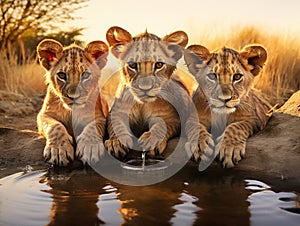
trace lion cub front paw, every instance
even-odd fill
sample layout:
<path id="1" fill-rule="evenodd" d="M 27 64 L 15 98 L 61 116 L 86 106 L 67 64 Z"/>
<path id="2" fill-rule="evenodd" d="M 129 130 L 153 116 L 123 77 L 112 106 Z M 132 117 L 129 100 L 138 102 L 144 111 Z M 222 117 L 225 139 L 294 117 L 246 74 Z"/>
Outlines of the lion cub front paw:
<path id="1" fill-rule="evenodd" d="M 97 163 L 104 154 L 104 150 L 105 150 L 102 138 L 98 135 L 98 133 L 93 134 L 83 131 L 81 135 L 78 136 L 77 141 L 77 145 L 76 154 L 77 158 L 81 160 L 84 164 L 93 164 Z"/>
<path id="2" fill-rule="evenodd" d="M 192 155 L 193 160 L 197 161 L 204 160 L 206 161 L 209 158 L 211 158 L 214 151 L 214 147 L 215 145 L 213 140 L 211 136 L 208 132 L 206 132 L 199 135 L 199 137 L 198 142 L 192 142 L 190 141 L 186 143 L 185 148 L 188 154 L 188 155 Z"/>
<path id="3" fill-rule="evenodd" d="M 125 158 L 128 152 L 129 151 L 127 147 L 120 142 L 121 141 L 116 138 L 111 139 L 107 140 L 106 140 L 104 144 L 109 154 L 116 157 L 116 158 L 121 160 Z"/>
<path id="4" fill-rule="evenodd" d="M 144 132 L 139 139 L 139 142 L 144 152 L 145 151 L 149 151 L 149 155 L 151 156 L 160 155 L 163 153 L 167 146 L 167 141 L 166 139 L 158 138 L 158 137 L 153 135 L 150 131 L 146 131 L 148 132 Z"/>
<path id="5" fill-rule="evenodd" d="M 70 162 L 74 160 L 74 148 L 72 143 L 72 137 L 67 135 L 64 135 L 59 138 L 56 138 L 52 140 L 48 140 L 46 141 L 46 145 L 43 152 L 44 159 L 48 162 L 55 165 L 64 166 L 68 164 Z"/>
<path id="6" fill-rule="evenodd" d="M 224 139 L 220 139 L 216 147 L 219 152 L 219 158 L 224 168 L 231 168 L 235 166 L 242 158 L 244 158 L 246 150 L 246 142 L 242 141 L 238 142 L 235 140 L 228 138 L 230 137 L 225 137 Z"/>
<path id="7" fill-rule="evenodd" d="M 82 132 L 77 138 L 77 145 L 76 154 L 77 158 L 81 160 L 84 164 L 94 164 L 100 160 L 100 159 L 104 154 L 104 150 L 105 150 L 103 142 L 102 134 L 99 134 L 99 132 L 95 124 L 91 123 L 86 126 Z"/>

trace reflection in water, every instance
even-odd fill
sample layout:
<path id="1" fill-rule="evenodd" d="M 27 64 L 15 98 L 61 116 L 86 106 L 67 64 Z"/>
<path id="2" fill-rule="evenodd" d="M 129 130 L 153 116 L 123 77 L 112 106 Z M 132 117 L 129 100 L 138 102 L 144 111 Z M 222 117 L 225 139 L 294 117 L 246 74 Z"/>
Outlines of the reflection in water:
<path id="1" fill-rule="evenodd" d="M 107 184 L 103 178 L 97 177 L 93 174 L 89 173 L 89 171 L 81 170 L 70 170 L 69 172 L 66 170 L 52 170 L 54 169 L 48 171 L 44 178 L 45 183 L 51 187 L 52 189 L 48 192 L 52 194 L 53 198 L 53 202 L 49 226 L 60 225 L 98 225 L 103 222 L 98 216 L 99 209 L 97 205 L 100 192 L 104 190 L 100 189 Z"/>
<path id="2" fill-rule="evenodd" d="M 249 209 L 251 213 L 250 221 L 252 226 L 258 226 L 262 225 L 267 226 L 267 225 L 278 226 L 286 225 L 291 226 L 298 226 L 300 221 L 300 214 L 299 210 L 300 197 L 293 193 L 289 192 L 275 192 L 267 189 L 271 187 L 260 182 L 253 180 L 247 180 L 248 185 L 246 188 L 253 191 L 260 191 L 249 195 L 248 200 L 250 203 Z"/>
<path id="3" fill-rule="evenodd" d="M 181 195 L 182 196 L 178 199 L 183 202 L 180 204 L 175 205 L 173 208 L 177 211 L 174 215 L 170 222 L 173 224 L 171 225 L 180 226 L 184 225 L 186 226 L 193 225 L 193 224 L 197 218 L 196 212 L 201 210 L 201 208 L 200 208 L 193 203 L 199 200 L 198 199 L 198 198 L 194 196 L 192 196 L 188 194 L 183 192 Z"/>
<path id="4" fill-rule="evenodd" d="M 45 225 L 49 222 L 52 202 L 51 195 L 47 192 L 52 188 L 43 183 L 40 183 L 40 178 L 46 173 L 43 171 L 35 171 L 37 172 L 22 173 L 24 172 L 17 173 L 7 177 L 0 179 L 0 225 L 7 226 L 13 225 L 20 226 L 18 225 L 29 226 L 36 226 Z"/>
<path id="5" fill-rule="evenodd" d="M 273 192 L 270 186 L 259 181 L 247 180 L 242 176 L 238 176 L 232 171 L 207 171 L 200 173 L 193 168 L 187 166 L 174 176 L 163 182 L 154 185 L 138 187 L 116 184 L 100 176 L 91 169 L 61 170 L 54 170 L 19 173 L 0 179 L 0 225 L 8 226 L 13 225 L 91 225 L 171 225 L 264 225 L 297 225 L 300 220 L 299 210 L 300 206 L 299 196 L 295 193 L 287 192 Z"/>
<path id="6" fill-rule="evenodd" d="M 122 201 L 122 205 L 121 212 L 125 212 L 134 213 L 134 216 L 131 215 L 129 218 L 125 215 L 124 219 L 127 219 L 124 225 L 166 225 L 172 217 L 175 211 L 172 207 L 178 203 L 178 191 L 175 190 L 171 192 L 170 188 L 164 187 L 158 185 L 156 186 L 135 187 L 125 186 L 126 187 L 121 186 L 119 190 L 120 194 L 119 197 Z M 130 210 L 128 211 L 123 211 L 123 209 Z"/>
<path id="7" fill-rule="evenodd" d="M 117 196 L 117 189 L 110 185 L 107 185 L 102 188 L 107 193 L 99 195 L 97 205 L 99 209 L 98 216 L 98 218 L 102 220 L 105 224 L 105 225 L 110 226 L 121 225 L 123 222 L 122 217 L 119 211 L 117 211 L 121 208 L 121 204 Z"/>
<path id="8" fill-rule="evenodd" d="M 246 201 L 248 193 L 245 189 L 245 185 L 243 179 L 233 174 L 214 173 L 212 174 L 205 171 L 202 175 L 194 176 L 191 179 L 187 180 L 189 184 L 186 189 L 189 193 L 198 198 L 198 200 L 194 204 L 203 210 L 197 212 L 197 218 L 194 225 L 241 225 L 245 226 L 249 225 L 250 214 L 248 210 L 249 203 Z"/>

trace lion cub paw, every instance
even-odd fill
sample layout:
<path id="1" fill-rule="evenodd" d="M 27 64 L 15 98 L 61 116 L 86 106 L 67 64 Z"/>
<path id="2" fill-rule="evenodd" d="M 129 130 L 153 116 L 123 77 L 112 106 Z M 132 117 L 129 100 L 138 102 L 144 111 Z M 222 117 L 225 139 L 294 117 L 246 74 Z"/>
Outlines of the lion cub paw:
<path id="1" fill-rule="evenodd" d="M 99 161 L 101 157 L 105 156 L 104 155 L 104 145 L 102 139 L 99 137 L 93 137 L 88 136 L 87 137 L 85 133 L 83 133 L 79 136 L 78 136 L 76 152 L 76 157 L 81 160 L 84 164 L 93 164 Z"/>
<path id="2" fill-rule="evenodd" d="M 139 139 L 139 143 L 141 144 L 143 151 L 149 151 L 149 155 L 151 156 L 160 155 L 163 153 L 167 146 L 167 141 L 166 139 L 162 139 L 155 136 L 149 131 L 145 132 L 144 132 Z"/>
<path id="3" fill-rule="evenodd" d="M 192 157 L 195 161 L 206 160 L 211 157 L 214 151 L 214 147 L 215 145 L 211 135 L 207 132 L 200 135 L 199 136 L 198 142 L 188 142 L 185 144 L 185 148 L 188 154 L 188 155 L 192 155 Z"/>
<path id="4" fill-rule="evenodd" d="M 246 142 L 240 141 L 242 142 L 236 142 L 229 138 L 224 138 L 219 141 L 217 147 L 216 147 L 219 152 L 219 158 L 224 168 L 231 168 L 233 167 L 245 156 Z"/>
<path id="5" fill-rule="evenodd" d="M 50 163 L 55 165 L 64 166 L 68 164 L 70 162 L 74 160 L 74 152 L 73 141 L 72 137 L 67 134 L 65 134 L 52 139 L 53 140 L 50 139 L 46 141 L 46 145 L 43 152 L 43 156 L 45 160 L 46 161 Z"/>
<path id="6" fill-rule="evenodd" d="M 104 146 L 102 137 L 99 133 L 95 125 L 93 124 L 88 124 L 84 129 L 81 134 L 77 137 L 77 145 L 76 154 L 77 158 L 81 160 L 84 164 L 93 164 L 99 161 L 100 159 L 104 154 Z"/>
<path id="7" fill-rule="evenodd" d="M 128 152 L 129 151 L 127 147 L 120 142 L 121 141 L 116 138 L 111 139 L 107 140 L 106 140 L 104 144 L 109 154 L 116 157 L 116 158 L 121 160 L 125 158 Z"/>

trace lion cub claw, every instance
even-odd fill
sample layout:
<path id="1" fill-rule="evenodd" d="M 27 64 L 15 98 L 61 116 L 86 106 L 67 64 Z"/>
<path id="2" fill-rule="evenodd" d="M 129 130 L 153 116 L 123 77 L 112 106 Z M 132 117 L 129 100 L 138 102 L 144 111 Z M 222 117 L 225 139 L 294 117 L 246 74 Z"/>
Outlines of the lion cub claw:
<path id="1" fill-rule="evenodd" d="M 241 159 L 245 157 L 246 147 L 246 142 L 240 141 L 242 142 L 235 142 L 233 141 L 229 138 L 225 138 L 220 140 L 216 147 L 219 152 L 219 159 L 222 163 L 222 166 L 225 168 L 231 168 L 235 166 Z"/>
<path id="2" fill-rule="evenodd" d="M 62 166 L 66 166 L 70 161 L 71 163 L 74 159 L 74 148 L 72 142 L 72 137 L 66 134 L 62 135 L 60 139 L 52 140 L 47 140 L 46 145 L 43 152 L 43 156 L 45 160 L 52 164 Z"/>
<path id="3" fill-rule="evenodd" d="M 123 159 L 127 156 L 128 150 L 118 139 L 114 138 L 115 139 L 106 140 L 104 144 L 109 154 L 117 158 L 118 159 L 122 160 Z"/>

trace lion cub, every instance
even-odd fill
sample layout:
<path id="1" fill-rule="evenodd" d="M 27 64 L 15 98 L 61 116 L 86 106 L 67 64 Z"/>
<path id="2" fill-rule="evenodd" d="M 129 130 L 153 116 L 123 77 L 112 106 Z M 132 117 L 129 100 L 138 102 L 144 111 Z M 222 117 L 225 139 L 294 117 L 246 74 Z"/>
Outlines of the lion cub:
<path id="1" fill-rule="evenodd" d="M 106 105 L 99 95 L 98 81 L 100 77 L 100 71 L 106 64 L 106 59 L 108 52 L 108 47 L 103 41 L 94 41 L 90 43 L 83 49 L 81 47 L 74 45 L 64 48 L 58 41 L 47 39 L 40 42 L 37 48 L 37 52 L 41 65 L 45 68 L 46 72 L 47 93 L 42 108 L 37 117 L 37 123 L 39 132 L 46 138 L 46 145 L 44 149 L 43 155 L 46 161 L 55 165 L 65 165 L 74 159 L 74 150 L 76 146 L 76 156 L 85 163 L 98 161 L 100 157 L 104 152 L 103 138 L 105 133 L 106 117 L 108 110 Z"/>
<path id="2" fill-rule="evenodd" d="M 163 153 L 166 148 L 169 139 L 179 134 L 181 126 L 179 116 L 174 103 L 177 95 L 179 99 L 185 95 L 187 96 L 187 92 L 183 86 L 172 79 L 173 72 L 176 68 L 176 64 L 183 54 L 184 48 L 188 42 L 188 38 L 185 32 L 181 31 L 174 32 L 162 38 L 150 33 L 146 32 L 134 37 L 127 31 L 119 27 L 111 27 L 107 32 L 106 36 L 112 52 L 115 57 L 119 59 L 122 65 L 121 74 L 125 87 L 120 97 L 117 98 L 108 117 L 108 127 L 109 139 L 104 143 L 109 153 L 120 159 L 124 158 L 128 153 L 130 149 L 142 151 L 149 151 L 149 155 L 159 155 Z"/>
<path id="3" fill-rule="evenodd" d="M 254 78 L 262 69 L 267 58 L 267 52 L 261 45 L 249 45 L 245 47 L 239 52 L 225 47 L 215 52 L 211 52 L 203 46 L 199 45 L 191 45 L 186 50 L 184 56 L 186 62 L 189 70 L 199 84 L 199 86 L 193 97 L 193 100 L 198 112 L 199 119 L 190 118 L 186 127 L 189 142 L 186 146 L 187 152 L 192 152 L 195 160 L 212 158 L 212 154 L 216 149 L 224 167 L 232 167 L 240 161 L 245 154 L 246 142 L 247 138 L 255 132 L 264 128 L 268 120 L 267 112 L 270 106 L 255 95 L 252 86 Z M 199 138 L 196 142 L 191 140 L 195 135 L 195 131 L 199 131 Z"/>

